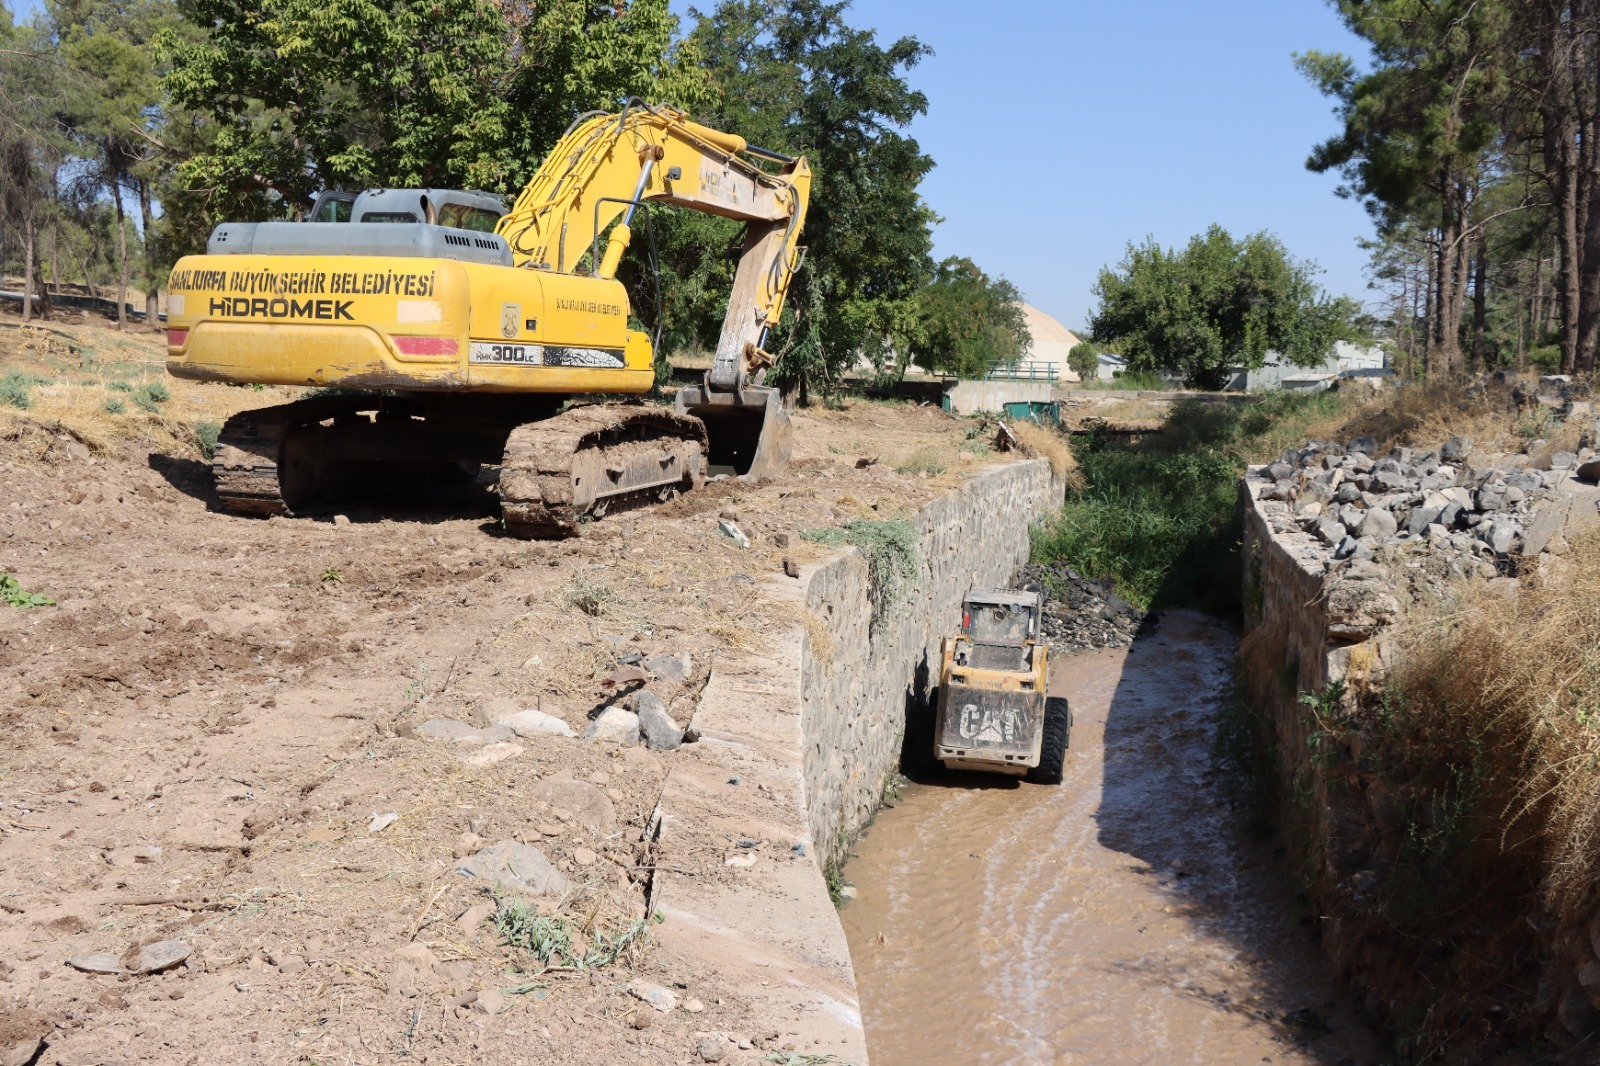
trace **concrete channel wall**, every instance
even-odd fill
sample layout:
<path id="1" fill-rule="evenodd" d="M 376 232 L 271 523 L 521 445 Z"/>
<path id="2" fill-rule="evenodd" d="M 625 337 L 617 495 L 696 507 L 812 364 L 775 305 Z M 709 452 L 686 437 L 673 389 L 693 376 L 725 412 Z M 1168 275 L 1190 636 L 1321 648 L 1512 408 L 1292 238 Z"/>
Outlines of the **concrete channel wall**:
<path id="1" fill-rule="evenodd" d="M 656 838 L 652 907 L 665 918 L 658 935 L 666 944 L 723 972 L 749 973 L 744 985 L 763 1026 L 789 1035 L 798 1049 L 865 1066 L 866 1050 L 848 948 L 823 873 L 838 861 L 873 815 L 889 777 L 898 770 L 908 700 L 921 699 L 936 660 L 939 637 L 953 624 L 961 596 L 973 585 L 1004 585 L 1028 555 L 1030 528 L 1062 503 L 1064 487 L 1042 459 L 987 468 L 924 507 L 912 521 L 920 530 L 917 574 L 907 583 L 905 596 L 873 626 L 867 564 L 855 547 L 801 571 L 800 580 L 778 578 L 763 591 L 792 612 L 796 624 L 765 650 L 718 660 L 691 725 L 701 735 L 666 781 L 652 832 Z M 762 843 L 747 854 L 729 853 L 725 879 L 689 876 L 690 857 L 714 840 L 741 839 Z"/>

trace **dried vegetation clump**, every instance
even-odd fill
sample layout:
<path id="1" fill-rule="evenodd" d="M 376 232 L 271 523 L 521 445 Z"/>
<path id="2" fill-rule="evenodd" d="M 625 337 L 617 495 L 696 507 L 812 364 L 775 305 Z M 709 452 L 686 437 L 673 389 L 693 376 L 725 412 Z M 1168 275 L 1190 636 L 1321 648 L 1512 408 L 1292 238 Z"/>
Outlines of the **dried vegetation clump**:
<path id="1" fill-rule="evenodd" d="M 1512 589 L 1504 582 L 1471 584 L 1446 612 L 1413 620 L 1404 633 L 1394 687 L 1413 739 L 1439 764 L 1454 766 L 1461 815 L 1479 823 L 1474 846 L 1503 857 L 1520 855 L 1535 861 L 1540 901 L 1567 924 L 1579 920 L 1593 904 L 1593 887 L 1600 882 L 1600 533 L 1575 538 L 1572 551 Z"/>

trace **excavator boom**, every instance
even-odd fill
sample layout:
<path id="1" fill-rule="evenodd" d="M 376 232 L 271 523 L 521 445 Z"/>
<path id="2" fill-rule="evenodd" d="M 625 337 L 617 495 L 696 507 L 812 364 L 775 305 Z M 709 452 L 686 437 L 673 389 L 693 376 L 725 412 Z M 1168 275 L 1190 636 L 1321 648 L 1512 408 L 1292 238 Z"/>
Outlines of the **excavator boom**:
<path id="1" fill-rule="evenodd" d="M 629 243 L 634 209 L 641 203 L 669 204 L 746 222 L 745 240 L 711 370 L 701 384 L 680 390 L 675 407 L 707 423 L 713 469 L 730 469 L 749 478 L 772 476 L 788 465 L 793 435 L 777 392 L 759 385 L 773 359 L 763 348 L 768 331 L 778 324 L 790 282 L 803 257 L 799 241 L 809 199 L 811 172 L 806 160 L 750 148 L 743 138 L 698 125 L 673 109 L 635 105 L 618 114 L 601 113 L 580 118 L 555 147 L 496 230 L 507 241 L 517 264 L 563 273 L 586 268 L 610 279 Z M 776 174 L 764 170 L 743 156 L 752 155 L 780 164 Z"/>

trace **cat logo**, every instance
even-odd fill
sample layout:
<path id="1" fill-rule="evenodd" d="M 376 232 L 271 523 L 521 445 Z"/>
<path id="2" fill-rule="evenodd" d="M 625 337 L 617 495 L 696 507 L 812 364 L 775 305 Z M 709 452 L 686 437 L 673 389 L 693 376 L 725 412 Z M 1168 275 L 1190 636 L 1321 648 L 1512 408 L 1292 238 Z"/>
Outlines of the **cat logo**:
<path id="1" fill-rule="evenodd" d="M 518 336 L 522 320 L 522 311 L 520 303 L 504 303 L 502 307 L 501 324 L 501 332 L 504 337 L 509 339 Z"/>

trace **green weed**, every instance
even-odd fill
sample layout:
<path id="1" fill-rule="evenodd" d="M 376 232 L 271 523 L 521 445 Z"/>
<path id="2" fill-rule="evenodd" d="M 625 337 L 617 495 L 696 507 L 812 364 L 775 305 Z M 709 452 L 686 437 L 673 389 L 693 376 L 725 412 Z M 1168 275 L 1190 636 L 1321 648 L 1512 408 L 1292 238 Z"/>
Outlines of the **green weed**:
<path id="1" fill-rule="evenodd" d="M 170 391 L 164 383 L 159 381 L 153 381 L 140 386 L 132 392 L 131 397 L 135 405 L 150 413 L 158 412 L 160 404 L 170 399 L 171 395 Z"/>
<path id="2" fill-rule="evenodd" d="M 104 403 L 104 409 L 108 414 L 119 415 L 125 413 L 127 409 L 126 404 L 120 397 L 108 397 Z"/>
<path id="3" fill-rule="evenodd" d="M 871 630 L 875 633 L 890 610 L 904 599 L 912 581 L 920 571 L 919 532 L 910 521 L 898 519 L 882 521 L 857 520 L 838 528 L 802 530 L 800 536 L 815 542 L 835 546 L 849 544 L 860 550 L 867 564 L 872 610 Z"/>
<path id="4" fill-rule="evenodd" d="M 10 406 L 20 409 L 26 409 L 32 406 L 32 389 L 36 386 L 46 383 L 48 379 L 15 370 L 10 370 L 0 377 L 0 405 Z"/>
<path id="5" fill-rule="evenodd" d="M 54 600 L 48 596 L 40 593 L 29 593 L 22 589 L 16 579 L 8 574 L 0 573 L 0 599 L 12 607 L 24 609 L 41 606 L 51 606 L 55 604 Z"/>
<path id="6" fill-rule="evenodd" d="M 219 423 L 212 421 L 199 421 L 193 425 L 197 447 L 206 460 L 212 460 L 215 456 L 221 427 Z"/>
<path id="7" fill-rule="evenodd" d="M 613 935 L 594 929 L 589 934 L 587 949 L 578 951 L 575 924 L 568 917 L 541 915 L 523 899 L 505 896 L 498 900 L 496 909 L 490 919 L 502 944 L 528 953 L 545 969 L 568 967 L 579 969 L 598 969 L 614 963 L 646 935 L 653 919 L 635 919 Z"/>

